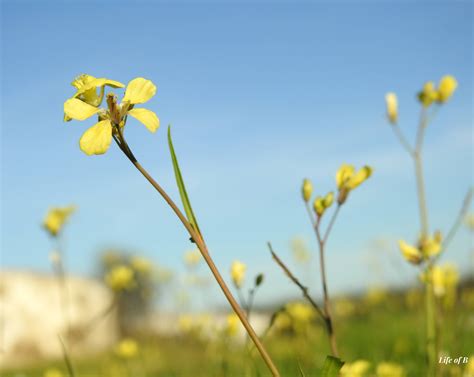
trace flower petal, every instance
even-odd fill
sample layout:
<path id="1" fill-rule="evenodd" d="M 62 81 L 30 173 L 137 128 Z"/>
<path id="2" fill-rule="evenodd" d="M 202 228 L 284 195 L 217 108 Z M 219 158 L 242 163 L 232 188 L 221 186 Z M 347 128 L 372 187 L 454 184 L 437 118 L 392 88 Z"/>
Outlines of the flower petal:
<path id="1" fill-rule="evenodd" d="M 156 92 L 156 86 L 149 80 L 142 78 L 136 78 L 129 82 L 127 86 L 125 94 L 123 101 L 128 101 L 132 104 L 138 104 L 146 102 L 154 96 Z"/>
<path id="2" fill-rule="evenodd" d="M 145 125 L 150 132 L 154 133 L 159 127 L 159 120 L 156 114 L 152 111 L 142 108 L 135 108 L 128 111 L 127 114 L 130 115 Z"/>
<path id="3" fill-rule="evenodd" d="M 340 189 L 344 186 L 348 179 L 349 179 L 353 176 L 354 172 L 355 169 L 353 165 L 346 164 L 342 164 L 336 174 L 336 182 L 339 189 Z"/>
<path id="4" fill-rule="evenodd" d="M 64 106 L 64 110 L 65 116 L 73 119 L 80 120 L 84 120 L 90 117 L 100 111 L 100 109 L 96 107 L 90 105 L 76 98 L 72 98 L 65 101 Z"/>
<path id="5" fill-rule="evenodd" d="M 98 155 L 103 154 L 107 151 L 110 146 L 112 138 L 112 126 L 110 120 L 104 120 L 97 123 L 86 131 L 82 136 L 79 143 L 80 144 L 80 148 L 85 154 L 90 155 Z"/>
<path id="6" fill-rule="evenodd" d="M 354 189 L 367 179 L 372 175 L 373 170 L 372 168 L 368 166 L 364 166 L 364 167 L 360 169 L 357 173 L 351 176 L 349 180 L 346 181 L 346 184 L 347 188 L 351 190 Z"/>
<path id="7" fill-rule="evenodd" d="M 422 255 L 419 249 L 413 246 L 408 244 L 405 241 L 401 240 L 399 242 L 399 247 L 402 254 L 405 259 L 410 262 L 414 264 L 419 264 L 422 260 Z"/>

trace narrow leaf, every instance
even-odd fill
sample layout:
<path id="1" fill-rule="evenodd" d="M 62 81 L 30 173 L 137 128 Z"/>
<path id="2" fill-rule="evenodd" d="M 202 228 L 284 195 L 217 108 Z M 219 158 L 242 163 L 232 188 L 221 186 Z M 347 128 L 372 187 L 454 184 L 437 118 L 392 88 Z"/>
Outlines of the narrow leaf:
<path id="1" fill-rule="evenodd" d="M 321 376 L 322 377 L 337 377 L 339 374 L 339 372 L 345 362 L 342 361 L 338 358 L 331 356 L 328 355 L 325 360 L 322 371 Z"/>
<path id="2" fill-rule="evenodd" d="M 174 170 L 176 181 L 179 191 L 181 199 L 185 212 L 186 216 L 188 220 L 196 231 L 201 235 L 198 225 L 189 200 L 183 179 L 181 173 L 178 162 L 173 145 L 171 135 L 171 125 L 168 128 L 168 143 Z"/>
<path id="3" fill-rule="evenodd" d="M 300 375 L 300 377 L 306 377 L 304 372 L 299 362 L 298 363 L 298 367 Z"/>

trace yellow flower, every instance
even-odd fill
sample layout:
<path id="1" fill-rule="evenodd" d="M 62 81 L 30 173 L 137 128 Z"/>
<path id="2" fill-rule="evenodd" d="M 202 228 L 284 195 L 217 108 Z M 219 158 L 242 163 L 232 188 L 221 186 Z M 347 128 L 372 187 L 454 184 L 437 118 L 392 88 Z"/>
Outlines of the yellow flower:
<path id="1" fill-rule="evenodd" d="M 125 359 L 130 359 L 135 357 L 138 353 L 138 345 L 136 341 L 130 338 L 123 338 L 115 347 L 115 354 L 119 357 Z"/>
<path id="2" fill-rule="evenodd" d="M 138 256 L 134 256 L 133 258 L 132 256 L 130 263 L 133 268 L 136 271 L 143 274 L 147 274 L 150 273 L 153 267 L 151 261 L 143 257 Z"/>
<path id="3" fill-rule="evenodd" d="M 195 250 L 186 251 L 184 254 L 184 260 L 185 264 L 189 267 L 193 267 L 197 265 L 201 260 L 202 256 L 199 250 L 195 248 Z"/>
<path id="4" fill-rule="evenodd" d="M 315 312 L 313 308 L 308 304 L 300 302 L 294 302 L 288 303 L 285 307 L 286 311 L 295 322 L 306 323 L 311 322 L 315 317 Z"/>
<path id="5" fill-rule="evenodd" d="M 322 216 L 326 209 L 330 207 L 333 203 L 334 199 L 334 195 L 333 192 L 329 192 L 325 197 L 319 197 L 321 196 L 316 197 L 315 202 L 314 200 L 313 206 L 314 210 L 318 216 Z"/>
<path id="6" fill-rule="evenodd" d="M 178 320 L 178 326 L 181 332 L 186 333 L 190 333 L 193 328 L 194 324 L 194 320 L 192 316 L 188 314 L 184 314 L 186 315 L 181 315 Z"/>
<path id="7" fill-rule="evenodd" d="M 149 80 L 142 78 L 134 78 L 127 86 L 122 103 L 118 104 L 116 98 L 113 94 L 109 93 L 107 97 L 108 110 L 102 109 L 89 104 L 77 98 L 71 98 L 64 102 L 64 112 L 67 117 L 78 120 L 84 120 L 98 113 L 98 122 L 84 133 L 79 142 L 81 150 L 88 155 L 96 154 L 94 155 L 104 154 L 110 146 L 113 136 L 117 136 L 122 132 L 129 115 L 135 118 L 146 126 L 151 133 L 155 132 L 159 126 L 159 120 L 155 113 L 149 110 L 142 108 L 134 108 L 135 104 L 140 104 L 148 101 L 156 94 L 156 86 Z"/>
<path id="8" fill-rule="evenodd" d="M 376 376 L 379 377 L 403 377 L 405 376 L 405 372 L 402 366 L 396 363 L 388 362 L 382 362 L 380 363 L 379 363 L 376 369 Z"/>
<path id="9" fill-rule="evenodd" d="M 421 252 L 425 258 L 429 258 L 430 257 L 435 256 L 441 252 L 442 241 L 442 237 L 440 232 L 436 232 L 434 236 L 435 237 L 427 237 L 423 239 L 420 239 L 419 244 Z"/>
<path id="10" fill-rule="evenodd" d="M 469 356 L 469 360 L 467 364 L 466 363 L 464 373 L 463 377 L 474 377 L 474 354 L 473 354 Z"/>
<path id="11" fill-rule="evenodd" d="M 57 236 L 71 215 L 76 209 L 76 207 L 71 205 L 66 207 L 57 207 L 50 209 L 45 218 L 43 222 L 44 228 L 53 236 Z"/>
<path id="12" fill-rule="evenodd" d="M 434 266 L 432 269 L 432 281 L 434 293 L 438 296 L 443 296 L 449 291 L 456 287 L 459 281 L 459 273 L 457 267 L 454 265 L 449 263 L 439 266 Z"/>
<path id="13" fill-rule="evenodd" d="M 133 289 L 135 285 L 134 274 L 133 270 L 129 267 L 125 265 L 117 265 L 110 270 L 106 275 L 105 280 L 108 286 L 115 291 L 120 291 Z"/>
<path id="14" fill-rule="evenodd" d="M 304 179 L 302 187 L 302 196 L 304 201 L 307 202 L 310 200 L 312 194 L 313 188 L 311 181 L 308 179 Z"/>
<path id="15" fill-rule="evenodd" d="M 55 368 L 49 368 L 43 373 L 43 377 L 63 377 L 65 376 L 59 369 Z"/>
<path id="16" fill-rule="evenodd" d="M 240 288 L 243 283 L 245 276 L 247 266 L 239 261 L 234 261 L 231 266 L 231 268 L 230 272 L 232 280 L 234 284 L 237 288 Z"/>
<path id="17" fill-rule="evenodd" d="M 235 336 L 238 334 L 240 325 L 240 320 L 238 316 L 234 313 L 232 313 L 226 316 L 226 324 L 225 331 L 228 336 Z"/>
<path id="18" fill-rule="evenodd" d="M 456 80 L 453 76 L 449 75 L 445 75 L 447 76 L 442 77 L 439 83 L 438 88 L 438 99 L 437 97 L 438 102 L 443 103 L 448 101 L 449 99 L 453 94 L 456 89 L 458 84 Z"/>
<path id="19" fill-rule="evenodd" d="M 365 377 L 367 374 L 371 366 L 371 363 L 365 360 L 356 360 L 355 362 L 349 363 L 344 364 L 340 371 L 340 373 L 341 377 Z"/>
<path id="20" fill-rule="evenodd" d="M 422 262 L 423 256 L 419 249 L 414 246 L 408 244 L 404 241 L 403 240 L 399 240 L 399 247 L 402 254 L 405 259 L 409 262 L 414 264 L 418 264 Z"/>
<path id="21" fill-rule="evenodd" d="M 438 100 L 439 96 L 439 94 L 435 87 L 434 83 L 432 81 L 428 81 L 430 82 L 425 83 L 422 90 L 418 93 L 418 98 L 424 107 L 429 107 L 433 102 Z"/>
<path id="22" fill-rule="evenodd" d="M 398 103 L 396 94 L 391 92 L 386 94 L 385 99 L 386 100 L 387 116 L 391 124 L 396 124 L 398 119 Z"/>
<path id="23" fill-rule="evenodd" d="M 362 167 L 360 170 L 356 172 L 354 166 L 347 164 L 342 164 L 336 174 L 336 183 L 339 190 L 338 203 L 343 204 L 347 198 L 349 192 L 357 187 L 371 176 L 373 171 L 372 167 L 366 166 Z"/>

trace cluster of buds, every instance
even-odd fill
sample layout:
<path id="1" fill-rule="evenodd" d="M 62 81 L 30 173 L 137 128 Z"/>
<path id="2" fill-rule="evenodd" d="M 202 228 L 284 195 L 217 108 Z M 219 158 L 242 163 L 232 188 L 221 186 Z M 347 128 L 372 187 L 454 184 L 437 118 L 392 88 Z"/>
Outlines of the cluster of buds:
<path id="1" fill-rule="evenodd" d="M 436 231 L 432 237 L 420 237 L 416 246 L 408 244 L 403 240 L 399 240 L 399 247 L 402 254 L 405 259 L 409 262 L 416 265 L 428 260 L 433 257 L 437 256 L 441 252 L 442 246 L 442 236 L 440 232 Z"/>

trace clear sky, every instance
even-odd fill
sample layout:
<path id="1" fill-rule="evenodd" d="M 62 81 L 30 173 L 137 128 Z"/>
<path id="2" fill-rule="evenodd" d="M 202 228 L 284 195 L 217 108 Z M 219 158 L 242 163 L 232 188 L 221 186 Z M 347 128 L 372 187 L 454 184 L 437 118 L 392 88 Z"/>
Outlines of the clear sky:
<path id="1" fill-rule="evenodd" d="M 151 80 L 159 87 L 156 95 L 146 106 L 158 113 L 162 127 L 153 135 L 138 123 L 130 122 L 126 135 L 139 160 L 178 201 L 166 139 L 166 126 L 172 123 L 175 146 L 196 214 L 216 262 L 226 273 L 232 260 L 239 259 L 250 265 L 250 273 L 264 271 L 268 278 L 262 296 L 269 300 L 277 294 L 297 293 L 269 258 L 265 243 L 270 239 L 283 258 L 290 260 L 289 239 L 301 235 L 314 250 L 315 244 L 300 196 L 301 179 L 311 177 L 319 194 L 334 189 L 334 174 L 341 163 L 369 164 L 375 168 L 373 178 L 354 192 L 343 209 L 328 246 L 327 257 L 330 288 L 339 291 L 362 288 L 375 282 L 407 283 L 415 279 L 414 269 L 404 264 L 396 251 L 397 238 L 416 239 L 418 220 L 412 164 L 395 139 L 385 119 L 384 94 L 395 90 L 400 98 L 400 124 L 410 140 L 414 138 L 419 108 L 414 96 L 423 83 L 453 73 L 460 83 L 453 99 L 440 110 L 428 130 L 425 153 L 428 201 L 432 227 L 447 230 L 460 206 L 464 194 L 472 182 L 472 88 L 473 6 L 471 2 L 354 2 L 298 3 L 163 3 L 119 1 L 46 2 L 2 1 L 2 138 L 2 267 L 50 271 L 47 255 L 52 243 L 39 225 L 49 206 L 75 203 L 79 209 L 65 230 L 69 269 L 76 274 L 93 274 L 97 251 L 106 246 L 129 247 L 170 268 L 182 268 L 182 253 L 191 247 L 184 230 L 169 209 L 114 145 L 106 155 L 88 158 L 78 149 L 78 139 L 93 121 L 62 123 L 63 102 L 75 92 L 69 83 L 81 72 L 126 82 L 140 75 Z M 472 269 L 471 243 L 468 232 L 463 228 L 445 258 Z M 311 276 L 317 295 L 319 275 L 313 258 Z M 386 240 L 392 256 L 373 244 L 380 239 Z M 379 262 L 377 272 L 369 268 L 368 253 Z"/>

